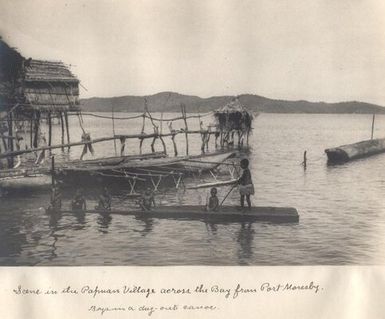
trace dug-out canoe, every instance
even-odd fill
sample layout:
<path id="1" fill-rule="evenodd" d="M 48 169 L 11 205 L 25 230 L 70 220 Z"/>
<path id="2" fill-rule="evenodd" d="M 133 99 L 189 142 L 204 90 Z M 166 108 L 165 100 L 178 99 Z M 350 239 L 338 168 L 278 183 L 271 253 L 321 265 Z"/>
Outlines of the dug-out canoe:
<path id="1" fill-rule="evenodd" d="M 339 146 L 340 147 L 326 149 L 325 152 L 328 157 L 328 163 L 332 164 L 337 163 L 342 163 L 357 159 L 366 157 L 385 152 L 385 138 L 380 139 L 375 139 L 367 140 L 351 144 Z"/>
<path id="2" fill-rule="evenodd" d="M 294 222 L 295 223 L 299 222 L 299 215 L 297 210 L 292 207 L 265 207 L 259 206 L 248 209 L 242 209 L 232 206 L 223 206 L 217 211 L 207 211 L 205 206 L 185 206 L 163 206 L 154 208 L 150 211 L 136 210 L 129 211 L 117 210 L 106 211 L 92 210 L 82 211 L 78 212 L 74 211 L 53 211 L 47 210 L 48 213 L 69 213 L 73 214 L 82 213 L 93 213 L 105 215 L 130 215 L 142 218 L 177 219 L 175 220 L 199 220 L 212 223 L 237 222 L 247 222 L 262 221 L 288 223 Z"/>

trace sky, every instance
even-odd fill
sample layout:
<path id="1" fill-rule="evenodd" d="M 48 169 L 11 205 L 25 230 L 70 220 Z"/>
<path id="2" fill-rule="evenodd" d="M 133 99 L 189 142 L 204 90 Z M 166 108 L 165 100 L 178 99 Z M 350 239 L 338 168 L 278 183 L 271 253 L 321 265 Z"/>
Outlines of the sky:
<path id="1" fill-rule="evenodd" d="M 164 0 L 144 1 L 118 0 L 60 0 L 0 0 L 0 34 L 8 44 L 19 49 L 23 56 L 38 59 L 60 60 L 68 64 L 86 89 L 81 89 L 81 97 L 135 95 L 148 95 L 163 91 L 170 91 L 204 97 L 223 95 L 255 94 L 278 99 L 320 101 L 333 102 L 355 100 L 385 105 L 385 6 L 385 0 L 236 0 Z"/>

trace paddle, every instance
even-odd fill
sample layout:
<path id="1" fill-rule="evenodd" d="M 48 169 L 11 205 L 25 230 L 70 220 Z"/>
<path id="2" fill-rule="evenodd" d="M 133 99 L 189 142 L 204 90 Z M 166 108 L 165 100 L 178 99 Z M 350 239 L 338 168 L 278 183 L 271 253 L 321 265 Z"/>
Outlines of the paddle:
<path id="1" fill-rule="evenodd" d="M 224 202 L 229 195 L 238 184 L 234 184 L 231 188 L 230 190 L 226 195 L 220 204 L 219 207 L 221 207 Z"/>

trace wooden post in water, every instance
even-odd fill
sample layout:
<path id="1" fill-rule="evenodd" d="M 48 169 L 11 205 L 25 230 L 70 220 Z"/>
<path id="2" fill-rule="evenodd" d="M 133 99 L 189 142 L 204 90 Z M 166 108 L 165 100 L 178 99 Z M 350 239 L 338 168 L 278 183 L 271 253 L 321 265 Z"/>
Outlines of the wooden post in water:
<path id="1" fill-rule="evenodd" d="M 307 167 L 307 152 L 305 149 L 303 156 L 303 163 L 302 163 L 305 171 Z"/>
<path id="2" fill-rule="evenodd" d="M 67 140 L 67 144 L 70 144 L 70 136 L 69 129 L 68 114 L 66 110 L 64 113 L 65 122 L 66 130 Z M 70 146 L 68 146 L 68 151 L 70 148 Z"/>
<path id="3" fill-rule="evenodd" d="M 374 131 L 374 126 L 375 118 L 375 114 L 373 114 L 372 120 L 371 135 L 371 139 L 373 139 Z"/>

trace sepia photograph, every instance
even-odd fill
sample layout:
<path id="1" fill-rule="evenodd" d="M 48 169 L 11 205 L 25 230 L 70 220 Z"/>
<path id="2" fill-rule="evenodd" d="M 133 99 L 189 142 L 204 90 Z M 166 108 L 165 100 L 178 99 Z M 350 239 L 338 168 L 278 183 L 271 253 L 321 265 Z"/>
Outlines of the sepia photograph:
<path id="1" fill-rule="evenodd" d="M 385 261 L 385 76 L 385 30 L 383 21 L 385 6 L 381 1 L 266 1 L 173 1 L 96 1 L 0 0 L 0 266 L 362 266 L 383 265 Z"/>

